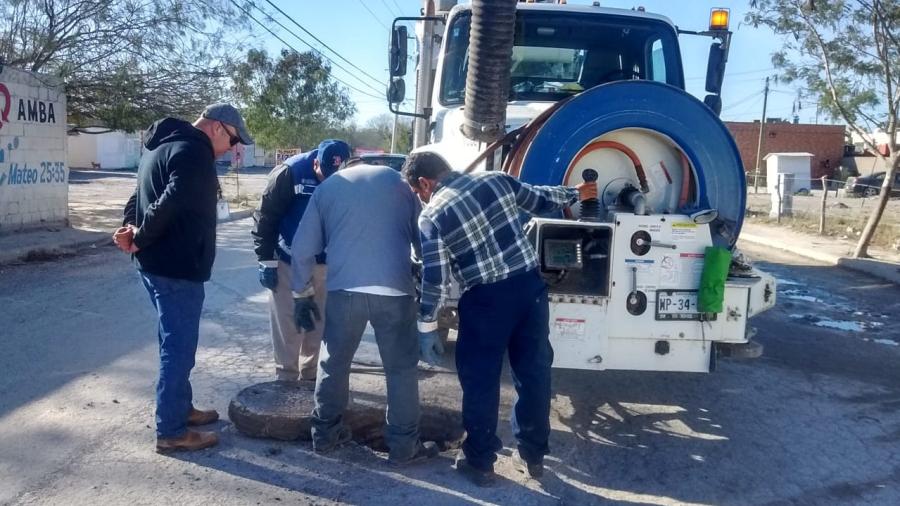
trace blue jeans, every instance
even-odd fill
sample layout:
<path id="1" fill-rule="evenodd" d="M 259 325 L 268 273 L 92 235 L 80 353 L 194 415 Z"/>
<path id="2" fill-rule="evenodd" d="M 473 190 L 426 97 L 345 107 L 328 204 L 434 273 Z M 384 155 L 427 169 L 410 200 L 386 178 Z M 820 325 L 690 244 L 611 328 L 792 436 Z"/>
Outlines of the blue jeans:
<path id="1" fill-rule="evenodd" d="M 508 351 L 513 382 L 518 395 L 511 422 L 520 455 L 529 463 L 540 463 L 549 450 L 551 378 L 553 351 L 549 341 L 549 308 L 545 283 L 535 270 L 493 283 L 474 286 L 463 294 L 459 303 L 460 318 L 456 352 L 456 365 L 463 395 L 462 411 L 463 423 L 467 435 L 462 447 L 469 465 L 481 470 L 491 470 L 496 459 L 496 452 L 502 448 L 502 443 L 496 434 L 500 393 L 500 379 L 504 355 Z"/>
<path id="2" fill-rule="evenodd" d="M 350 369 L 352 361 L 368 322 L 372 324 L 385 373 L 387 392 L 387 404 L 385 440 L 393 459 L 404 460 L 412 456 L 417 450 L 419 413 L 418 382 L 417 368 L 419 348 L 415 319 L 417 309 L 412 296 L 385 296 L 339 290 L 328 292 L 325 313 L 325 323 L 315 395 L 315 407 L 312 419 L 312 436 L 315 443 L 328 445 L 336 439 L 343 424 L 343 414 L 348 402 Z"/>
<path id="3" fill-rule="evenodd" d="M 205 295 L 203 283 L 166 277 L 140 272 L 143 283 L 158 314 L 158 330 L 160 369 L 156 392 L 156 430 L 158 438 L 172 438 L 182 436 L 187 428 L 187 419 L 192 406 L 192 391 L 189 379 L 190 373 L 195 363 L 195 355 L 198 343 L 200 316 Z"/>

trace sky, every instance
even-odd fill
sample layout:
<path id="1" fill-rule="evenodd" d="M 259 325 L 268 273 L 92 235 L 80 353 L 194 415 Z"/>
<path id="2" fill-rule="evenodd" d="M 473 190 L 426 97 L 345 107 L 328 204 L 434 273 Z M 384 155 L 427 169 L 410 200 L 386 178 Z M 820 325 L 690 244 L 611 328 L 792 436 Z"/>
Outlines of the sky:
<path id="1" fill-rule="evenodd" d="M 344 58 L 337 57 L 287 19 L 274 11 L 266 0 L 254 0 L 258 5 L 266 7 L 274 13 L 273 17 L 336 62 L 332 69 L 335 77 L 357 89 L 347 89 L 357 106 L 356 122 L 363 124 L 376 115 L 389 113 L 384 90 L 388 81 L 387 58 L 391 22 L 398 16 L 418 16 L 422 0 L 270 0 L 309 32 Z M 750 1 L 660 0 L 601 0 L 601 6 L 624 8 L 643 6 L 648 11 L 668 17 L 679 27 L 689 30 L 703 30 L 707 28 L 710 8 L 726 7 L 731 9 L 731 29 L 734 33 L 724 82 L 722 119 L 729 121 L 757 121 L 762 114 L 764 81 L 767 76 L 775 77 L 777 73 L 771 62 L 771 54 L 779 48 L 780 39 L 766 28 L 755 28 L 742 22 Z M 702 100 L 708 50 L 711 38 L 682 35 L 680 40 L 687 90 Z M 768 99 L 767 117 L 791 118 L 800 85 L 772 82 Z M 276 55 L 286 45 L 254 23 L 254 33 L 259 37 L 257 42 Z M 308 50 L 310 46 L 299 40 L 276 23 L 261 16 L 256 16 L 297 50 Z M 800 123 L 817 123 L 815 103 L 801 99 Z M 410 100 L 414 95 L 413 65 L 411 61 L 406 95 Z M 568 0 L 570 4 L 592 4 L 591 0 Z M 819 116 L 818 122 L 829 122 L 824 116 Z M 412 55 L 414 44 L 409 44 Z"/>

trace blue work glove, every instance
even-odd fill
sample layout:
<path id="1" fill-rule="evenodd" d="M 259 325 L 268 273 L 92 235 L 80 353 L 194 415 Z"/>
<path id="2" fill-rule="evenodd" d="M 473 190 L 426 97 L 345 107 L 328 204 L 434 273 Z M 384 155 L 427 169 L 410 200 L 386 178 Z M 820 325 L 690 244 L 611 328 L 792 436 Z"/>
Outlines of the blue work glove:
<path id="1" fill-rule="evenodd" d="M 321 321 L 321 316 L 317 305 L 314 300 L 312 288 L 299 295 L 295 294 L 294 301 L 294 319 L 295 325 L 298 331 L 304 331 L 309 332 L 316 329 L 315 321 Z"/>
<path id="2" fill-rule="evenodd" d="M 267 261 L 259 261 L 258 274 L 260 283 L 263 287 L 273 291 L 274 293 L 277 289 L 278 280 L 277 271 L 277 260 L 269 260 Z"/>
<path id="3" fill-rule="evenodd" d="M 420 360 L 432 365 L 440 365 L 442 357 L 444 353 L 444 348 L 438 330 L 437 322 L 423 322 L 419 321 L 417 325 L 418 329 L 418 336 L 420 348 Z"/>

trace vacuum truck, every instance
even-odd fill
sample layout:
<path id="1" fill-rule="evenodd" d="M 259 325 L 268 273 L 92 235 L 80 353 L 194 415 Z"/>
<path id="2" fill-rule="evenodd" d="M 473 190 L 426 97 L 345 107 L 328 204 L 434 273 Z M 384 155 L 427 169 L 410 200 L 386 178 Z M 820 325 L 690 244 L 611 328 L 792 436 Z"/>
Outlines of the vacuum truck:
<path id="1" fill-rule="evenodd" d="M 709 28 L 698 32 L 678 28 L 667 18 L 638 8 L 628 9 L 538 1 L 474 0 L 470 4 L 425 0 L 421 17 L 394 20 L 389 53 L 391 80 L 387 95 L 393 113 L 414 117 L 414 150 L 431 150 L 443 156 L 456 171 L 503 171 L 532 185 L 573 185 L 592 180 L 598 183 L 599 199 L 578 204 L 561 215 L 523 217 L 523 225 L 539 257 L 541 273 L 548 285 L 550 304 L 550 338 L 555 352 L 554 367 L 581 369 L 710 372 L 719 356 L 757 357 L 763 348 L 752 340 L 751 318 L 775 305 L 776 279 L 750 265 L 735 248 L 745 214 L 746 182 L 741 159 L 733 138 L 719 118 L 722 82 L 731 39 L 727 9 L 711 9 Z M 708 93 L 702 101 L 686 92 L 679 42 L 679 36 L 711 37 L 705 88 Z M 408 39 L 418 43 L 414 110 L 403 111 Z M 441 326 L 455 326 L 455 299 L 441 310 Z"/>

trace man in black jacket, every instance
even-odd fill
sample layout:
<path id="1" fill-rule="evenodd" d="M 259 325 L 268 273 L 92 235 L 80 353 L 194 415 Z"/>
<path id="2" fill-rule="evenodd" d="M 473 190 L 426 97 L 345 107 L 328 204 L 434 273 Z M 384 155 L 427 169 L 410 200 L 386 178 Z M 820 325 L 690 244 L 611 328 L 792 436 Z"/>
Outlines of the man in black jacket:
<path id="1" fill-rule="evenodd" d="M 216 227 L 216 207 L 218 188 L 215 160 L 238 143 L 251 144 L 252 140 L 238 111 L 232 105 L 220 103 L 208 106 L 194 124 L 168 117 L 151 125 L 144 136 L 146 149 L 139 166 L 136 189 L 125 208 L 124 227 L 113 237 L 119 248 L 130 253 L 159 316 L 158 332 L 160 356 L 160 368 L 156 401 L 157 451 L 194 450 L 215 445 L 219 441 L 215 433 L 188 430 L 188 425 L 205 425 L 218 419 L 218 412 L 196 410 L 192 404 L 192 393 L 189 376 L 194 363 L 198 340 L 200 316 L 205 293 L 203 283 L 209 279 L 215 255 Z"/>

